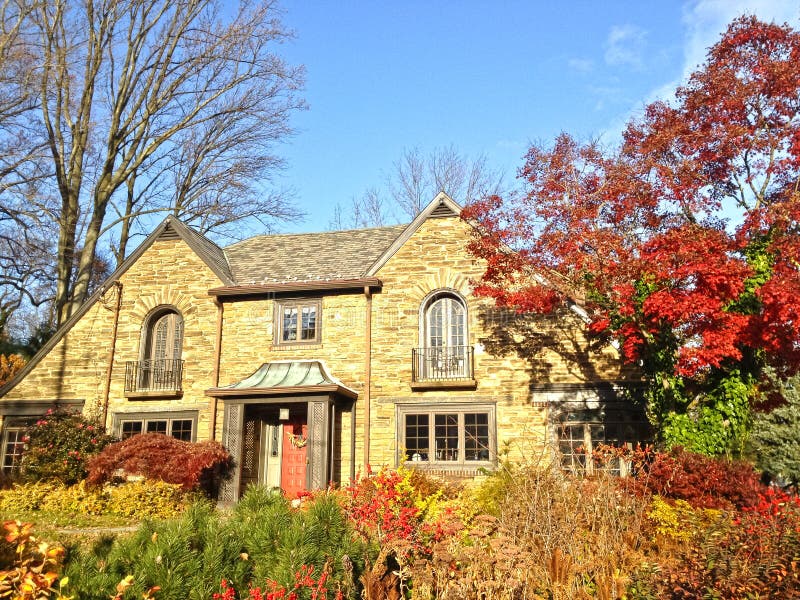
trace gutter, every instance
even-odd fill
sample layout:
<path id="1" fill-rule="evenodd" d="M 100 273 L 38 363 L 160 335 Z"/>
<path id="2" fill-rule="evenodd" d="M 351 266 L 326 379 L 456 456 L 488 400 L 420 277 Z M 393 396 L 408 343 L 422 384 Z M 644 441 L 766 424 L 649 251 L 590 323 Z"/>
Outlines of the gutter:
<path id="1" fill-rule="evenodd" d="M 213 299 L 217 307 L 216 336 L 214 354 L 214 358 L 212 379 L 214 388 L 219 388 L 219 380 L 221 357 L 223 324 L 224 314 L 224 304 L 216 298 Z M 218 397 L 212 397 L 209 402 L 210 406 L 209 439 L 215 441 L 216 426 L 218 405 Z"/>
<path id="2" fill-rule="evenodd" d="M 364 472 L 367 473 L 367 467 L 370 463 L 370 417 L 371 399 L 370 395 L 371 389 L 371 348 L 372 326 L 372 294 L 369 285 L 364 285 L 364 293 L 366 301 L 365 313 L 365 360 L 364 395 Z M 354 472 L 351 479 L 355 479 Z M 352 466 L 354 468 L 355 459 Z"/>
<path id="3" fill-rule="evenodd" d="M 320 280 L 315 281 L 281 282 L 236 286 L 225 286 L 213 288 L 208 291 L 209 295 L 220 298 L 224 298 L 257 296 L 281 293 L 316 291 L 345 290 L 375 289 L 380 289 L 382 285 L 381 279 L 370 277 L 368 278 Z"/>

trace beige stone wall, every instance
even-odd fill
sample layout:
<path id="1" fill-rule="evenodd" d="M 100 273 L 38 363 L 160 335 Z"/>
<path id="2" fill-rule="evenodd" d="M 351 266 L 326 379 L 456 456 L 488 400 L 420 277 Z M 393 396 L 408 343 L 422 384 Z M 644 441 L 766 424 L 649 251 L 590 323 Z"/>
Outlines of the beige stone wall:
<path id="1" fill-rule="evenodd" d="M 396 404 L 490 403 L 496 405 L 497 447 L 510 444 L 515 457 L 541 452 L 546 442 L 546 408 L 531 404 L 531 385 L 557 383 L 585 383 L 621 378 L 619 359 L 613 349 L 591 350 L 582 334 L 583 324 L 572 312 L 534 321 L 495 310 L 490 301 L 473 296 L 470 281 L 482 275 L 482 265 L 464 250 L 471 229 L 456 217 L 428 219 L 376 274 L 383 282 L 383 289 L 373 295 L 370 407 L 370 462 L 373 466 L 397 464 Z M 324 360 L 332 375 L 360 394 L 356 404 L 356 465 L 361 469 L 364 459 L 366 312 L 367 300 L 361 291 L 322 296 L 321 341 L 315 344 L 275 345 L 274 340 L 274 300 L 224 300 L 219 379 L 214 379 L 214 358 L 218 309 L 208 290 L 221 282 L 181 239 L 156 241 L 122 277 L 122 300 L 109 397 L 109 424 L 113 413 L 198 410 L 197 440 L 209 439 L 212 400 L 205 396 L 206 389 L 240 381 L 268 361 L 313 359 Z M 87 412 L 99 411 L 105 394 L 105 377 L 110 355 L 115 303 L 113 287 L 101 301 L 97 302 L 42 361 L 3 400 L 85 399 Z M 468 343 L 475 348 L 475 389 L 412 390 L 412 348 L 425 345 L 420 338 L 420 306 L 428 294 L 439 289 L 453 289 L 468 300 Z M 125 362 L 139 360 L 142 324 L 153 309 L 165 303 L 177 307 L 184 317 L 184 395 L 178 399 L 126 399 L 124 393 Z M 344 413 L 336 428 L 342 451 L 337 468 L 346 480 L 350 470 L 350 413 Z M 218 402 L 215 438 L 221 440 L 224 402 Z"/>
<path id="2" fill-rule="evenodd" d="M 591 351 L 582 335 L 583 325 L 572 312 L 535 322 L 495 310 L 492 302 L 473 296 L 470 282 L 483 274 L 480 262 L 467 253 L 465 247 L 471 228 L 456 217 L 428 219 L 376 274 L 383 282 L 383 291 L 374 296 L 372 380 L 372 408 L 370 460 L 372 464 L 396 464 L 397 440 L 395 408 L 398 403 L 438 404 L 472 402 L 496 403 L 497 439 L 498 449 L 508 443 L 515 457 L 543 452 L 546 441 L 546 408 L 531 406 L 530 384 L 562 382 L 588 382 L 619 377 L 619 360 L 612 348 L 599 353 Z M 425 345 L 420 338 L 420 306 L 430 292 L 445 288 L 455 290 L 466 299 L 468 306 L 468 343 L 475 348 L 474 364 L 477 387 L 473 390 L 412 390 L 412 348 Z"/>
<path id="3" fill-rule="evenodd" d="M 181 240 L 158 240 L 121 276 L 122 292 L 116 345 L 109 397 L 109 426 L 113 413 L 150 412 L 169 410 L 199 410 L 197 439 L 207 439 L 209 430 L 209 401 L 203 392 L 212 385 L 212 378 L 217 309 L 207 290 L 222 283 L 197 255 Z M 112 288 L 71 328 L 63 338 L 3 400 L 32 400 L 85 399 L 85 413 L 100 414 L 105 397 L 106 375 L 111 352 L 113 323 L 116 306 L 116 287 Z M 127 399 L 124 394 L 125 362 L 139 360 L 142 326 L 149 312 L 160 305 L 173 305 L 181 312 L 184 322 L 184 335 L 182 357 L 185 361 L 183 380 L 183 397 L 176 399 L 155 399 L 139 400 Z"/>
<path id="4" fill-rule="evenodd" d="M 229 301 L 224 302 L 223 333 L 219 384 L 222 386 L 236 382 L 251 374 L 265 362 L 283 360 L 323 360 L 333 376 L 341 380 L 346 386 L 359 391 L 364 385 L 365 317 L 365 296 L 361 293 L 334 294 L 322 297 L 321 320 L 321 339 L 319 343 L 278 345 L 274 343 L 275 300 L 269 299 Z M 315 296 L 294 295 L 293 298 L 311 298 Z"/>
<path id="5" fill-rule="evenodd" d="M 358 406 L 362 405 L 365 374 L 366 325 L 366 299 L 362 292 L 327 295 L 321 298 L 321 315 L 320 342 L 312 344 L 275 344 L 275 335 L 275 299 L 225 301 L 224 306 L 219 385 L 223 386 L 237 382 L 250 375 L 266 362 L 286 360 L 323 360 L 331 374 L 345 385 L 359 393 Z M 350 451 L 351 421 L 349 412 L 345 412 L 336 435 L 341 449 L 336 469 L 342 473 L 345 481 L 349 477 L 351 461 Z M 224 403 L 220 403 L 217 421 L 217 439 L 222 439 L 223 418 L 222 413 Z M 293 298 L 313 298 L 313 295 L 292 295 Z"/>

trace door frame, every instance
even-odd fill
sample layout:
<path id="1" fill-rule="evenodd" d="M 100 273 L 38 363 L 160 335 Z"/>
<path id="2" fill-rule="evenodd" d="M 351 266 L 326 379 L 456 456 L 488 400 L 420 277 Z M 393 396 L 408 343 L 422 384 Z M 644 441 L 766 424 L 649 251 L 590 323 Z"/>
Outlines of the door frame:
<path id="1" fill-rule="evenodd" d="M 253 405 L 266 405 L 290 408 L 302 404 L 306 405 L 308 436 L 308 467 L 306 471 L 306 489 L 311 490 L 326 488 L 332 478 L 337 454 L 341 455 L 342 445 L 336 439 L 336 412 L 339 407 L 334 394 L 302 394 L 298 395 L 259 397 L 224 398 L 222 443 L 234 458 L 234 471 L 231 478 L 223 482 L 220 492 L 220 502 L 225 503 L 234 503 L 239 499 L 241 492 L 241 463 L 243 446 L 242 442 L 245 412 L 245 407 Z M 355 428 L 351 426 L 351 436 L 355 436 Z M 353 411 L 352 400 L 346 399 Z"/>

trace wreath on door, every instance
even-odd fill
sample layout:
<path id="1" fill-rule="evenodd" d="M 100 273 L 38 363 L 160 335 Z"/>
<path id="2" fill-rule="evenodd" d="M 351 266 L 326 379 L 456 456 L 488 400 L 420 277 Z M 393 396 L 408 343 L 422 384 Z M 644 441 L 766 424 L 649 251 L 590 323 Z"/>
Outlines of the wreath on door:
<path id="1" fill-rule="evenodd" d="M 299 449 L 305 447 L 308 442 L 307 437 L 304 437 L 301 435 L 294 434 L 290 432 L 287 432 L 287 435 L 292 446 Z"/>

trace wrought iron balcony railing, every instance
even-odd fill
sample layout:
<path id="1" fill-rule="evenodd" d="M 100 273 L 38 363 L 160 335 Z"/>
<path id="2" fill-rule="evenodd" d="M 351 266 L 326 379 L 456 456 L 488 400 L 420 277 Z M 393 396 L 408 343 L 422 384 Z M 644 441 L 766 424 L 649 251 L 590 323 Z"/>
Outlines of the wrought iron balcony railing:
<path id="1" fill-rule="evenodd" d="M 428 347 L 412 349 L 412 382 L 460 381 L 473 379 L 473 348 L 469 346 L 450 346 L 448 347 Z"/>
<path id="2" fill-rule="evenodd" d="M 182 376 L 184 360 L 154 360 L 132 361 L 126 362 L 125 387 L 125 392 L 176 392 L 182 390 Z"/>

